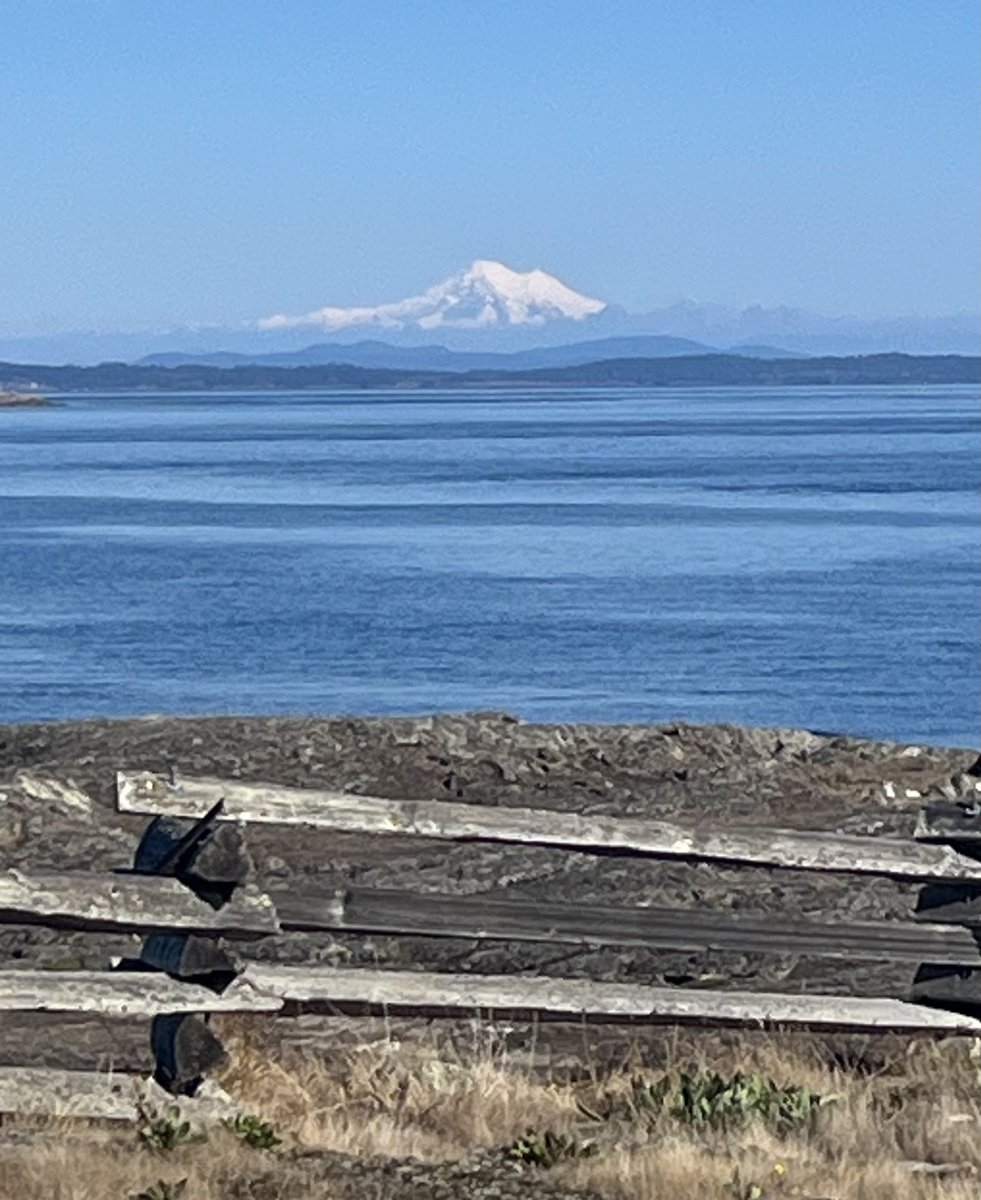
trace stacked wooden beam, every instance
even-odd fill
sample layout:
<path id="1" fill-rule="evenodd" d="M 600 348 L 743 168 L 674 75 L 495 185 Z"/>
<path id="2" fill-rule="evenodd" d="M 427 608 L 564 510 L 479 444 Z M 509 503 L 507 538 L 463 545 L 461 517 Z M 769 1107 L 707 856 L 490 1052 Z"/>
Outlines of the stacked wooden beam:
<path id="1" fill-rule="evenodd" d="M 953 803 L 924 809 L 912 840 L 769 829 L 695 830 L 657 821 L 433 801 L 408 801 L 217 780 L 177 780 L 141 771 L 117 777 L 119 808 L 153 816 L 130 869 L 117 873 L 0 873 L 0 921 L 72 929 L 137 931 L 145 936 L 140 953 L 111 972 L 0 970 L 0 1011 L 94 1014 L 111 1019 L 151 1018 L 156 1083 L 172 1095 L 200 1092 L 203 1078 L 224 1058 L 208 1014 L 232 1011 L 292 1014 L 304 1011 L 457 1014 L 477 1011 L 620 1022 L 771 1026 L 949 1035 L 981 1033 L 981 806 Z M 457 841 L 487 841 L 847 874 L 914 880 L 923 886 L 915 921 L 839 922 L 655 907 L 549 903 L 482 894 L 465 896 L 364 888 L 258 890 L 244 838 L 247 823 L 269 823 L 381 835 L 396 833 Z M 909 963 L 919 968 L 912 995 L 870 998 L 696 990 L 545 978 L 266 965 L 242 961 L 234 944 L 282 930 L 378 933 L 644 947 L 684 951 L 732 950 Z M 0 1111 L 26 1086 L 0 1071 Z"/>

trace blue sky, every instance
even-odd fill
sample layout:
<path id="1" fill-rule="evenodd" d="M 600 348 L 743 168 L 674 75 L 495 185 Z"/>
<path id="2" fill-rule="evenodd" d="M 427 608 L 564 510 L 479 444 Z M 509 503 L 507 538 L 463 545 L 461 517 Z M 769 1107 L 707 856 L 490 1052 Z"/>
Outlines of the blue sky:
<path id="1" fill-rule="evenodd" d="M 684 297 L 742 305 L 786 303 L 828 312 L 936 314 L 977 308 L 978 176 L 978 21 L 974 0 L 485 0 L 0 0 L 0 334 L 39 333 L 72 328 L 133 329 L 185 322 L 231 323 L 272 312 L 399 299 L 481 256 L 550 270 L 581 290 L 642 312 Z"/>

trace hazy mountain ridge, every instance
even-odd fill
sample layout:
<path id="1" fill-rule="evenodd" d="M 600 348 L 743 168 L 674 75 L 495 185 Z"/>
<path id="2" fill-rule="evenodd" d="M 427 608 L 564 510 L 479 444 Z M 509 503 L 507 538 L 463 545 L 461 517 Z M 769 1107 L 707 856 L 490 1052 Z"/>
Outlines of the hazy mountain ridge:
<path id="1" fill-rule="evenodd" d="M 508 371 L 571 366 L 621 357 L 648 358 L 724 353 L 719 348 L 684 339 L 653 335 L 607 339 L 507 353 L 482 353 L 478 351 L 454 351 L 440 345 L 401 347 L 374 340 L 349 344 L 319 343 L 300 350 L 255 356 L 224 353 L 201 355 L 170 353 L 147 356 L 138 365 L 160 366 L 205 365 L 226 368 L 251 365 L 288 367 L 339 364 L 401 370 L 414 369 L 462 372 L 487 369 Z M 775 348 L 757 347 L 755 352 L 740 350 L 740 354 L 764 358 L 794 356 Z"/>
<path id="2" fill-rule="evenodd" d="M 81 391 L 222 391 L 331 389 L 409 389 L 485 387 L 501 388 L 547 386 L 580 387 L 779 386 L 974 384 L 981 381 L 981 357 L 881 355 L 860 357 L 768 360 L 717 354 L 634 359 L 620 358 L 569 366 L 516 371 L 480 370 L 461 373 L 417 370 L 405 371 L 344 365 L 278 367 L 257 365 L 220 367 L 192 364 L 170 367 L 108 363 L 90 367 L 0 364 L 0 387 L 66 392 Z"/>

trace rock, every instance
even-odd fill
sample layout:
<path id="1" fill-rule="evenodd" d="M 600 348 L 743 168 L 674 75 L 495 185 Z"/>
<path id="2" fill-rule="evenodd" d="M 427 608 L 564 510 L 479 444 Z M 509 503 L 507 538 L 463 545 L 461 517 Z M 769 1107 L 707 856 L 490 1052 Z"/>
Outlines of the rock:
<path id="1" fill-rule="evenodd" d="M 18 771 L 14 777 L 14 784 L 31 799 L 45 802 L 68 814 L 75 812 L 88 816 L 93 813 L 93 801 L 88 795 L 76 786 L 72 780 L 62 781 L 55 778 L 47 778 L 30 771 Z"/>

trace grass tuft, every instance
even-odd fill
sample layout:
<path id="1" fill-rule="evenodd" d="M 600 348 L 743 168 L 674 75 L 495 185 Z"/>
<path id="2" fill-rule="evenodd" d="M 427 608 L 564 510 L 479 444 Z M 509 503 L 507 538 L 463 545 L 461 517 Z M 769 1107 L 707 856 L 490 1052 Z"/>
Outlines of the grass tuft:
<path id="1" fill-rule="evenodd" d="M 626 1056 L 618 1067 L 582 1062 L 580 1070 L 560 1076 L 516 1064 L 489 1035 L 469 1054 L 432 1037 L 409 1044 L 390 1038 L 324 1048 L 315 1038 L 298 1051 L 276 1041 L 259 1019 L 230 1018 L 222 1036 L 232 1055 L 220 1081 L 249 1116 L 209 1130 L 198 1140 L 172 1112 L 141 1119 L 139 1137 L 151 1155 L 134 1147 L 133 1130 L 79 1122 L 6 1119 L 0 1134 L 0 1196 L 24 1200 L 282 1200 L 416 1200 L 436 1194 L 467 1200 L 488 1173 L 501 1172 L 500 1195 L 639 1200 L 675 1195 L 707 1200 L 898 1200 L 977 1200 L 981 1162 L 981 1089 L 969 1042 L 871 1041 L 864 1047 L 816 1037 L 658 1032 L 656 1073 Z"/>

